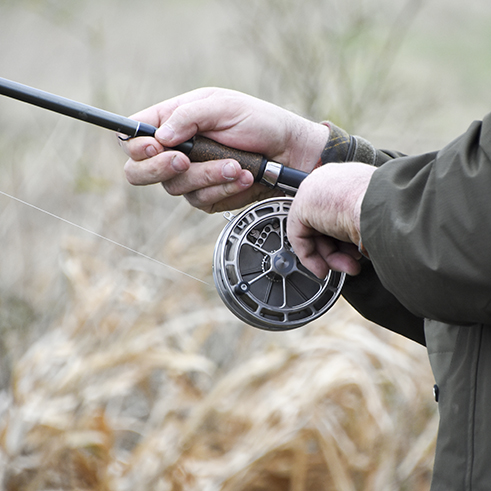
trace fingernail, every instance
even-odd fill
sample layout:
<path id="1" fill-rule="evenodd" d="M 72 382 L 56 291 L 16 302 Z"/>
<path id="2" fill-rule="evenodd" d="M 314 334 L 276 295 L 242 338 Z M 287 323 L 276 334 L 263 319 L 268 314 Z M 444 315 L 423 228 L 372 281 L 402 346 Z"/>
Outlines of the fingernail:
<path id="1" fill-rule="evenodd" d="M 181 173 L 187 170 L 188 167 L 187 162 L 185 162 L 183 158 L 179 155 L 176 155 L 172 158 L 171 165 L 175 172 Z"/>
<path id="2" fill-rule="evenodd" d="M 253 175 L 249 172 L 242 172 L 239 178 L 239 183 L 244 187 L 248 187 L 252 185 L 254 181 L 254 179 Z"/>
<path id="3" fill-rule="evenodd" d="M 157 154 L 158 153 L 156 148 L 152 145 L 148 145 L 145 149 L 145 152 L 146 156 L 150 158 L 156 156 Z"/>
<path id="4" fill-rule="evenodd" d="M 237 175 L 237 170 L 235 166 L 232 162 L 228 162 L 230 163 L 225 164 L 222 169 L 222 175 L 225 179 L 230 180 L 235 180 L 235 179 Z"/>
<path id="5" fill-rule="evenodd" d="M 165 124 L 156 130 L 155 136 L 160 140 L 165 141 L 171 141 L 175 135 L 173 128 L 166 124 Z"/>

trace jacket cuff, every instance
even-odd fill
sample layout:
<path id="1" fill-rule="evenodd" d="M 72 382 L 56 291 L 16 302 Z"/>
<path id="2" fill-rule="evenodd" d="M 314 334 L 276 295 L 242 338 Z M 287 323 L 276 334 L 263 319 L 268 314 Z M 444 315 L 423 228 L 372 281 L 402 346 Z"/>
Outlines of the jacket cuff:
<path id="1" fill-rule="evenodd" d="M 377 153 L 373 145 L 362 137 L 350 135 L 344 130 L 338 127 L 331 122 L 326 121 L 321 123 L 329 127 L 330 131 L 328 140 L 319 160 L 317 166 L 323 165 L 327 163 L 354 162 L 361 162 L 371 165 L 375 165 L 377 157 Z"/>

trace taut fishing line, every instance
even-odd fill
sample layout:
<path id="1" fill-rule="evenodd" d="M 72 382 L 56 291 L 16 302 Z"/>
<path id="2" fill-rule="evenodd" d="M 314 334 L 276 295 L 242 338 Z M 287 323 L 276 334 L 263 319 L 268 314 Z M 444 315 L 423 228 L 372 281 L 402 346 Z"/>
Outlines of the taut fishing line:
<path id="1" fill-rule="evenodd" d="M 0 194 L 5 196 L 20 203 L 45 214 L 77 228 L 117 246 L 153 262 L 170 269 L 178 273 L 211 287 L 212 285 L 203 280 L 193 276 L 170 265 L 162 262 L 154 258 L 122 244 L 98 233 L 84 227 L 39 207 L 0 190 Z"/>

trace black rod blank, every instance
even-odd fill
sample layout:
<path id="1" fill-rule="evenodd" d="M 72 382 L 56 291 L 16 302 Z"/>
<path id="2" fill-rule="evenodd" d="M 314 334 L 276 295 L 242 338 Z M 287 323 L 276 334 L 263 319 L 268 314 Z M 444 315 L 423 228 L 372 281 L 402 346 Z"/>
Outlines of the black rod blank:
<path id="1" fill-rule="evenodd" d="M 52 111 L 111 130 L 133 137 L 142 136 L 154 136 L 156 128 L 148 124 L 139 122 L 110 112 L 81 103 L 34 88 L 15 82 L 0 77 L 0 94 Z"/>
<path id="2" fill-rule="evenodd" d="M 151 125 L 128 118 L 47 92 L 0 77 L 0 94 L 18 100 L 123 134 L 131 138 L 143 136 L 154 137 L 157 128 Z M 275 170 L 279 164 L 282 170 L 276 178 L 278 182 L 272 183 L 263 182 L 263 176 L 269 163 L 264 156 L 227 147 L 202 136 L 197 135 L 191 139 L 172 148 L 189 156 L 192 161 L 197 162 L 227 158 L 232 158 L 238 161 L 242 167 L 251 171 L 256 181 L 273 187 L 277 186 L 285 190 L 296 190 L 307 174 L 301 171 L 285 167 L 280 164 L 274 163 Z M 287 186 L 282 188 L 281 184 Z"/>

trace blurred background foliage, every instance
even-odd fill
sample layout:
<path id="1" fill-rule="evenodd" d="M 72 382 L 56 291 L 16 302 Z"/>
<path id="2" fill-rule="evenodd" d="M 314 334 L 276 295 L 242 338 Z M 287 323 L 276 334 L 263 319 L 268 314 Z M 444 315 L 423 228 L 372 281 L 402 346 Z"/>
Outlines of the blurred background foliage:
<path id="1" fill-rule="evenodd" d="M 433 384 L 424 349 L 363 320 L 341 301 L 319 321 L 297 331 L 279 334 L 259 331 L 240 323 L 223 307 L 212 285 L 211 262 L 214 243 L 224 223 L 222 216 L 209 216 L 190 208 L 184 200 L 167 196 L 160 187 L 134 188 L 125 183 L 122 167 L 125 159 L 111 133 L 3 97 L 0 101 L 0 190 L 172 266 L 158 265 L 1 194 L 0 199 L 0 479 L 5 490 L 346 490 L 428 490 L 438 415 L 430 390 Z M 380 146 L 412 153 L 437 149 L 465 130 L 471 120 L 482 118 L 490 106 L 491 3 L 481 0 L 464 4 L 455 0 L 303 0 L 148 0 L 142 3 L 125 0 L 0 0 L 0 76 L 126 115 L 171 96 L 207 84 L 247 91 L 316 120 L 330 119 Z M 178 273 L 175 268 L 198 278 L 201 282 Z"/>

